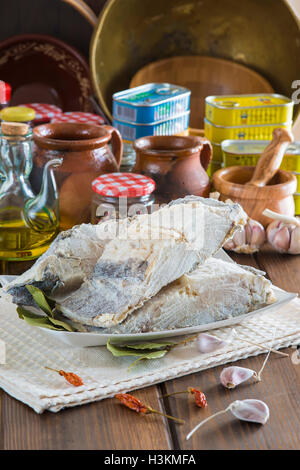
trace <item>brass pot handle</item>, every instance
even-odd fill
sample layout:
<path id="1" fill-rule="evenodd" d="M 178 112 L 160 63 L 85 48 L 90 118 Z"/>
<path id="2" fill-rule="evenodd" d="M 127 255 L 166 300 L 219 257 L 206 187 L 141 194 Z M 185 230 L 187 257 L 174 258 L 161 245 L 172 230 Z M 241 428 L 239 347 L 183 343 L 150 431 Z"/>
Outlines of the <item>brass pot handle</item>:
<path id="1" fill-rule="evenodd" d="M 96 15 L 92 9 L 86 4 L 84 0 L 61 0 L 64 2 L 72 6 L 94 27 L 98 24 L 98 19 Z"/>

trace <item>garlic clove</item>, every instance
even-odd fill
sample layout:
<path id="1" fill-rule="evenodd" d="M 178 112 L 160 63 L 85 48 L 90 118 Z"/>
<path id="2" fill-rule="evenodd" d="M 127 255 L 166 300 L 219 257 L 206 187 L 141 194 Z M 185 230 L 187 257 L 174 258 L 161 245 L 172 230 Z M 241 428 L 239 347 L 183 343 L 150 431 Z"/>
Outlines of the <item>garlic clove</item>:
<path id="1" fill-rule="evenodd" d="M 282 227 L 277 229 L 276 233 L 274 235 L 273 242 L 272 244 L 275 249 L 280 252 L 283 253 L 288 251 L 290 244 L 290 233 L 287 227 L 286 226 L 282 226 Z"/>
<path id="2" fill-rule="evenodd" d="M 230 407 L 230 411 L 234 416 L 243 421 L 253 422 L 261 424 L 265 424 L 268 420 L 270 415 L 268 406 L 263 401 L 254 399 L 246 399 L 241 401 L 238 400 L 232 403 Z"/>
<path id="3" fill-rule="evenodd" d="M 259 400 L 253 399 L 246 399 L 244 400 L 237 400 L 233 402 L 226 408 L 215 413 L 202 421 L 195 426 L 189 433 L 186 437 L 186 440 L 190 439 L 190 438 L 197 430 L 208 422 L 220 415 L 225 414 L 230 411 L 234 416 L 240 420 L 244 421 L 253 422 L 261 424 L 265 424 L 268 420 L 270 415 L 268 406 L 263 402 Z"/>
<path id="4" fill-rule="evenodd" d="M 266 236 L 264 228 L 260 223 L 256 222 L 255 224 L 252 224 L 252 231 L 250 241 L 250 245 L 254 247 L 259 247 L 265 242 L 266 238 Z"/>
<path id="5" fill-rule="evenodd" d="M 256 375 L 256 372 L 250 369 L 245 368 L 236 366 L 232 366 L 223 369 L 220 375 L 220 380 L 223 386 L 229 389 L 233 389 L 234 388 L 238 385 L 248 380 L 252 377 Z"/>
<path id="6" fill-rule="evenodd" d="M 248 219 L 247 224 L 239 231 L 235 233 L 233 239 L 226 243 L 224 246 L 224 249 L 234 251 L 240 253 L 245 253 L 250 254 L 255 252 L 259 250 L 260 246 L 265 242 L 266 236 L 264 227 L 258 222 L 252 219 Z"/>
<path id="7" fill-rule="evenodd" d="M 275 220 L 268 225 L 267 230 L 267 239 L 269 243 L 273 246 L 274 238 L 276 234 L 279 227 L 281 227 L 281 222 L 276 220 Z"/>
<path id="8" fill-rule="evenodd" d="M 235 234 L 233 239 L 236 246 L 241 246 L 246 244 L 246 233 L 244 229 L 242 229 L 235 233 Z"/>
<path id="9" fill-rule="evenodd" d="M 295 227 L 291 232 L 291 239 L 290 243 L 289 252 L 291 254 L 300 254 L 300 227 Z"/>
<path id="10" fill-rule="evenodd" d="M 197 342 L 197 346 L 198 350 L 202 353 L 208 353 L 213 352 L 221 348 L 225 347 L 228 343 L 214 336 L 203 333 L 198 335 Z"/>

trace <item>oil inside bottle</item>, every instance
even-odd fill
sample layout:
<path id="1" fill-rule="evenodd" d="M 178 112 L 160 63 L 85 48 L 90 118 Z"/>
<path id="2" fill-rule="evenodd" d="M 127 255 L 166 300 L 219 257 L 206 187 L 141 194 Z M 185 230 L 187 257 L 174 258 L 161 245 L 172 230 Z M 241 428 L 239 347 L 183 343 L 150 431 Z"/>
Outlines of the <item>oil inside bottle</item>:
<path id="1" fill-rule="evenodd" d="M 34 221 L 32 221 L 32 227 L 28 226 L 25 220 L 21 218 L 17 218 L 3 221 L 0 210 L 0 259 L 8 261 L 19 261 L 28 260 L 36 258 L 45 252 L 58 233 L 59 229 L 58 224 L 52 226 L 51 230 L 47 231 L 39 231 L 38 228 L 34 229 Z M 47 219 L 45 213 L 38 213 L 36 215 L 39 220 Z M 14 212 L 11 207 L 10 214 Z"/>

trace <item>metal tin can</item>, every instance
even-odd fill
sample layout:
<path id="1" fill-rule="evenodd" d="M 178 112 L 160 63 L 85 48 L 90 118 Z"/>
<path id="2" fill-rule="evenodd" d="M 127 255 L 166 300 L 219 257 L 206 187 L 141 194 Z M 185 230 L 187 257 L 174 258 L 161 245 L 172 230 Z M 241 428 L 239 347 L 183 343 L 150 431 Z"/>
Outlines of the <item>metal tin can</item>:
<path id="1" fill-rule="evenodd" d="M 276 128 L 284 128 L 291 131 L 292 127 L 292 121 L 288 122 L 274 124 L 258 125 L 225 126 L 217 125 L 211 122 L 205 118 L 204 120 L 205 136 L 211 141 L 215 143 L 220 143 L 224 140 L 228 139 L 249 140 L 271 140 L 273 131 Z"/>
<path id="2" fill-rule="evenodd" d="M 151 83 L 116 93 L 113 96 L 113 116 L 115 120 L 142 124 L 157 123 L 155 122 L 165 121 L 183 114 L 189 110 L 191 91 L 183 87 L 166 83 Z"/>
<path id="3" fill-rule="evenodd" d="M 293 116 L 293 109 L 294 103 L 290 98 L 277 94 L 247 94 L 243 95 L 231 95 L 209 96 L 205 99 L 206 105 L 206 118 L 212 123 L 216 125 L 225 126 L 264 125 L 269 124 L 283 123 L 291 121 Z"/>
<path id="4" fill-rule="evenodd" d="M 244 166 L 255 166 L 264 150 L 271 140 L 260 141 L 224 140 L 221 145 L 223 155 L 224 167 L 239 165 Z M 284 170 L 300 174 L 300 142 L 295 142 L 289 146 L 286 151 L 280 168 Z"/>
<path id="5" fill-rule="evenodd" d="M 214 161 L 211 161 L 207 169 L 207 173 L 210 179 L 211 179 L 214 173 L 223 167 L 222 163 Z"/>
<path id="6" fill-rule="evenodd" d="M 122 136 L 125 141 L 132 142 L 137 139 L 143 137 L 147 136 L 160 135 L 174 135 L 182 132 L 188 129 L 189 125 L 189 120 L 190 112 L 188 111 L 181 115 L 170 119 L 156 122 L 152 122 L 148 124 L 134 123 L 136 124 L 130 123 L 132 122 L 121 121 L 114 119 L 113 122 L 113 126 L 118 129 Z"/>
<path id="7" fill-rule="evenodd" d="M 296 193 L 294 194 L 295 210 L 295 215 L 300 215 L 300 193 Z"/>

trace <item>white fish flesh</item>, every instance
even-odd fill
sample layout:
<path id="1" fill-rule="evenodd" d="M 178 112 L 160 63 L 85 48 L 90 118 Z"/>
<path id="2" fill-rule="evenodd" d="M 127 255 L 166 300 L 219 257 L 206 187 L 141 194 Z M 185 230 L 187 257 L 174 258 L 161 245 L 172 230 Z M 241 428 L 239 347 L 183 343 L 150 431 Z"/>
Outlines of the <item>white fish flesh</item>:
<path id="1" fill-rule="evenodd" d="M 174 202 L 150 215 L 140 215 L 127 223 L 127 233 L 113 239 L 104 246 L 103 252 L 96 264 L 90 277 L 83 282 L 79 288 L 58 304 L 58 308 L 68 318 L 83 324 L 109 328 L 124 321 L 127 316 L 155 295 L 164 287 L 204 262 L 221 248 L 226 241 L 246 222 L 247 216 L 238 204 L 228 204 L 213 200 L 192 196 Z M 105 231 L 105 224 L 100 224 L 97 229 Z"/>
<path id="2" fill-rule="evenodd" d="M 88 327 L 80 324 L 72 323 L 76 330 L 83 331 L 91 331 L 106 334 L 130 334 L 152 332 L 202 325 L 242 315 L 272 303 L 276 300 L 272 288 L 272 284 L 264 277 L 262 272 L 250 267 L 239 266 L 238 264 L 224 261 L 219 259 L 211 258 L 203 265 L 198 267 L 190 273 L 185 275 L 164 288 L 141 308 L 130 314 L 124 322 L 109 329 Z"/>
<path id="3" fill-rule="evenodd" d="M 105 241 L 98 238 L 97 233 L 96 226 L 89 224 L 82 224 L 59 234 L 49 248 L 35 263 L 30 269 L 10 283 L 5 287 L 4 291 L 8 292 L 13 298 L 13 302 L 17 304 L 28 305 L 34 305 L 33 299 L 25 287 L 26 284 L 31 284 L 43 290 L 48 296 L 53 297 L 65 294 L 79 287 L 85 278 L 89 276 L 93 271 L 96 264 L 104 249 Z"/>

